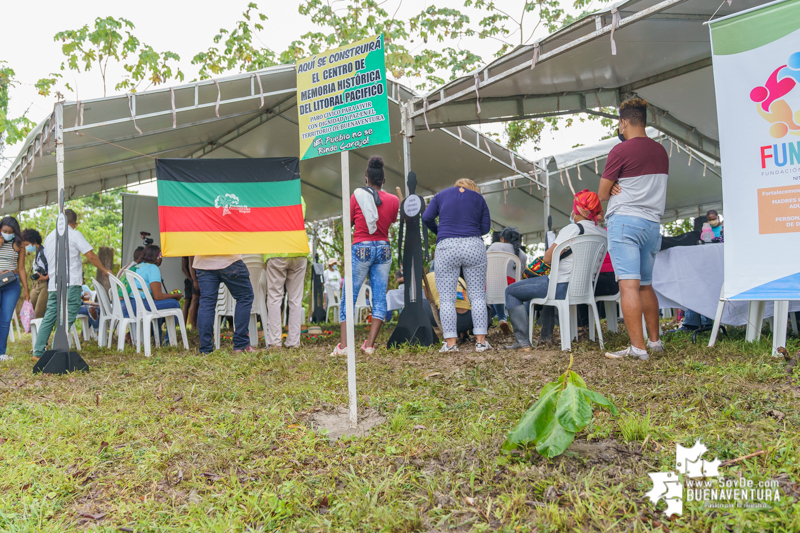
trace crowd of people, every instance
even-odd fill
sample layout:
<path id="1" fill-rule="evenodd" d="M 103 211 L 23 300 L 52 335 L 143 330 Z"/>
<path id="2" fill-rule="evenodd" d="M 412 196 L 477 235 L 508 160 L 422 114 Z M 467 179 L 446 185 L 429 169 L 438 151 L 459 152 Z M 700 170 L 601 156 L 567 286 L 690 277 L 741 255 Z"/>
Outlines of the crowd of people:
<path id="1" fill-rule="evenodd" d="M 663 147 L 645 135 L 647 103 L 637 97 L 620 105 L 618 135 L 621 142 L 611 150 L 597 192 L 584 190 L 574 196 L 570 223 L 561 230 L 542 256 L 529 264 L 518 229 L 510 226 L 500 231 L 487 251 L 483 238 L 492 229 L 489 207 L 473 181 L 462 178 L 430 199 L 421 220 L 436 237 L 435 254 L 425 288 L 426 297 L 435 308 L 443 333 L 442 353 L 458 351 L 458 340 L 470 332 L 475 336 L 477 353 L 492 348 L 486 338 L 490 321 L 497 315 L 501 331 L 515 336 L 511 349 L 530 350 L 529 302 L 546 296 L 551 282 L 556 284 L 555 297 L 562 300 L 567 293 L 572 267 L 571 249 L 562 251 L 557 272 L 549 272 L 557 246 L 579 235 L 600 235 L 608 238 L 608 251 L 596 285 L 596 295 L 620 293 L 622 313 L 632 344 L 622 351 L 605 353 L 608 358 L 648 358 L 648 352 L 661 351 L 658 301 L 651 285 L 654 259 L 661 246 L 660 220 L 665 208 L 669 159 Z M 235 301 L 233 345 L 235 353 L 252 352 L 249 328 L 255 290 L 242 255 L 200 255 L 182 258 L 182 270 L 186 278 L 183 294 L 165 291 L 160 270 L 161 249 L 152 244 L 137 248 L 133 261 L 116 273 L 129 291 L 148 291 L 157 309 L 178 309 L 183 298 L 185 321 L 199 331 L 201 354 L 214 351 L 213 325 L 220 284 L 225 285 Z M 55 248 L 56 231 L 50 232 L 44 240 L 36 229 L 21 230 L 15 218 L 5 217 L 0 224 L 0 359 L 8 359 L 6 343 L 12 315 L 20 295 L 31 301 L 36 318 L 42 318 L 33 354 L 40 358 L 56 323 Z M 364 176 L 365 184 L 350 197 L 350 217 L 354 230 L 351 250 L 353 287 L 360 287 L 368 279 L 371 297 L 371 327 L 360 349 L 371 355 L 381 328 L 388 316 L 386 296 L 392 260 L 388 229 L 398 220 L 400 198 L 384 190 L 385 176 L 383 159 L 370 157 Z M 274 254 L 263 257 L 266 275 L 269 324 L 265 324 L 267 347 L 282 347 L 281 306 L 286 296 L 289 315 L 286 348 L 300 347 L 301 310 L 307 258 L 304 254 Z M 83 280 L 81 255 L 102 274 L 110 275 L 79 230 L 76 212 L 65 210 L 69 231 L 69 274 L 67 300 L 70 328 L 79 312 L 89 315 L 93 325 L 98 317 L 88 301 L 91 295 Z M 509 261 L 504 305 L 486 305 L 487 252 L 504 251 L 518 257 L 523 272 L 517 272 L 517 263 Z M 339 260 L 329 259 L 323 274 L 326 293 L 341 290 L 341 298 L 356 301 L 358 290 L 346 295 L 337 267 Z M 540 310 L 541 332 L 537 344 L 552 345 L 556 310 L 548 305 Z M 341 335 L 332 355 L 347 353 L 345 304 L 340 310 Z M 26 253 L 34 254 L 31 292 L 24 272 Z M 145 281 L 130 288 L 123 279 L 123 270 L 133 271 Z M 718 237 L 722 230 L 717 212 L 709 211 L 706 219 Z M 579 310 L 578 321 L 586 323 L 586 310 Z M 609 202 L 605 214 L 601 202 Z M 395 273 L 402 283 L 402 272 Z"/>

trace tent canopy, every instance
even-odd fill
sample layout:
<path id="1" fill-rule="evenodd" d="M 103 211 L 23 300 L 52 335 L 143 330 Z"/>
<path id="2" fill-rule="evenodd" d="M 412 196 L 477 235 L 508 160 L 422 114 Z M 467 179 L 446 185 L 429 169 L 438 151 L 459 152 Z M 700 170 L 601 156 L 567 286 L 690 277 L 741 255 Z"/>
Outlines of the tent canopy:
<path id="1" fill-rule="evenodd" d="M 697 216 L 711 209 L 722 210 L 722 188 L 720 167 L 710 158 L 692 149 L 688 149 L 670 137 L 653 128 L 647 128 L 648 135 L 661 143 L 670 155 L 670 166 L 665 213 L 661 222 L 669 222 L 677 219 Z M 568 225 L 573 201 L 572 188 L 577 192 L 583 189 L 597 191 L 600 178 L 604 170 L 608 153 L 619 141 L 615 138 L 541 159 L 540 163 L 549 175 L 551 212 L 554 230 Z M 536 185 L 530 186 L 518 180 L 506 179 L 496 183 L 483 185 L 483 193 L 488 203 L 493 220 L 516 227 L 525 236 L 541 239 L 543 222 L 540 212 L 532 210 L 530 191 L 537 192 Z"/>
<path id="2" fill-rule="evenodd" d="M 636 94 L 651 102 L 648 124 L 718 161 L 719 149 L 709 30 L 703 24 L 714 16 L 721 17 L 761 5 L 763 0 L 736 0 L 731 3 L 718 0 L 627 0 L 592 14 L 531 45 L 522 46 L 486 66 L 413 100 L 413 117 L 416 129 L 425 129 L 425 119 L 433 127 L 504 121 L 585 112 L 609 116 L 598 109 L 604 107 L 618 107 L 619 103 Z"/>
<path id="3" fill-rule="evenodd" d="M 298 156 L 299 149 L 296 100 L 295 67 L 287 64 L 255 72 L 193 83 L 177 87 L 64 104 L 65 185 L 67 199 L 155 179 L 156 158 L 228 158 Z M 468 177 L 477 182 L 493 181 L 515 175 L 524 180 L 535 179 L 536 171 L 534 163 L 505 148 L 469 127 L 418 132 L 412 144 L 411 166 L 418 174 L 418 194 L 429 195 L 452 185 L 457 178 Z M 3 193 L 0 203 L 2 213 L 13 213 L 53 203 L 57 200 L 57 182 L 54 143 L 55 118 L 51 115 L 39 124 L 27 138 L 17 158 L 0 183 Z M 341 178 L 339 157 L 320 157 L 301 162 L 302 191 L 307 204 L 307 220 L 313 221 L 341 215 Z M 351 189 L 364 184 L 362 170 L 371 154 L 383 156 L 386 165 L 388 190 L 404 188 L 400 104 L 416 95 L 408 89 L 390 80 L 388 88 L 390 103 L 390 124 L 394 132 L 391 143 L 351 152 Z"/>

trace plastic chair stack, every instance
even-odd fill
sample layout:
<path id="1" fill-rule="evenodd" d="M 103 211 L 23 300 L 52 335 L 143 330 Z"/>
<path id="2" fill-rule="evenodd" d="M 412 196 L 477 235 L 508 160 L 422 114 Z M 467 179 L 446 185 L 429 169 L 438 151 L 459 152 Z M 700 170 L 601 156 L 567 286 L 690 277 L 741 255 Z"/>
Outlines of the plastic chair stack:
<path id="1" fill-rule="evenodd" d="M 101 287 L 96 291 L 96 297 L 100 307 L 99 310 L 98 324 L 97 341 L 99 346 L 106 346 L 110 337 L 113 332 L 111 329 L 112 313 L 113 315 L 112 307 L 107 294 L 103 288 L 96 279 L 92 278 L 95 287 Z"/>
<path id="2" fill-rule="evenodd" d="M 328 321 L 329 313 L 334 310 L 332 322 L 335 323 L 339 323 L 340 304 L 340 291 L 332 289 L 331 287 L 326 284 L 325 286 L 326 302 L 326 322 Z"/>
<path id="3" fill-rule="evenodd" d="M 108 278 L 111 284 L 110 296 L 112 311 L 110 325 L 110 330 L 108 340 L 108 348 L 111 348 L 113 337 L 113 333 L 116 327 L 118 339 L 117 348 L 121 352 L 124 348 L 126 331 L 130 331 L 132 339 L 135 341 L 137 352 L 140 350 L 140 330 L 141 320 L 135 316 L 126 288 L 123 284 L 116 276 L 109 274 Z M 118 296 L 122 293 L 122 297 Z"/>

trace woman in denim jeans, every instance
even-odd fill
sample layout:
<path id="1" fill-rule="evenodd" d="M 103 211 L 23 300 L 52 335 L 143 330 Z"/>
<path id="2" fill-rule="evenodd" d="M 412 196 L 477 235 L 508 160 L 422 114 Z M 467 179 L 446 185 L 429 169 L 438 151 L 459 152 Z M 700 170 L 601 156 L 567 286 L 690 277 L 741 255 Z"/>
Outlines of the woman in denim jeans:
<path id="1" fill-rule="evenodd" d="M 399 198 L 382 190 L 385 179 L 383 159 L 378 156 L 372 156 L 369 161 L 365 174 L 366 187 L 355 192 L 350 199 L 351 222 L 354 227 L 353 244 L 351 248 L 352 259 L 353 293 L 351 297 L 355 303 L 359 291 L 366 278 L 369 277 L 372 305 L 372 321 L 369 335 L 360 348 L 369 355 L 375 352 L 374 344 L 387 313 L 386 294 L 392 259 L 391 248 L 389 242 L 389 227 L 397 220 L 399 208 Z M 341 294 L 340 317 L 341 334 L 340 342 L 330 355 L 346 355 L 346 320 L 345 289 L 343 285 Z"/>

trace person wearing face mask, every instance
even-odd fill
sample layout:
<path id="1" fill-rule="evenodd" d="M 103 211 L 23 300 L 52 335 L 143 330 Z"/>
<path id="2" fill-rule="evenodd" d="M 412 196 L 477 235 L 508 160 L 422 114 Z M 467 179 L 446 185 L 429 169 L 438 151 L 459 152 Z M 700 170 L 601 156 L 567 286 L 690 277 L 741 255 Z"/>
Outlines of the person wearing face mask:
<path id="1" fill-rule="evenodd" d="M 724 230 L 722 222 L 717 211 L 712 209 L 707 212 L 706 216 L 707 220 L 710 225 L 713 232 L 715 238 L 721 238 Z"/>
<path id="2" fill-rule="evenodd" d="M 68 332 L 74 323 L 82 302 L 81 296 L 82 292 L 83 270 L 81 258 L 82 253 L 89 262 L 97 268 L 98 272 L 108 275 L 113 273 L 107 270 L 94 252 L 92 247 L 77 228 L 78 224 L 78 216 L 72 209 L 65 209 L 64 214 L 66 218 L 68 229 L 68 243 L 69 247 L 67 255 L 68 270 L 67 289 L 67 298 Z M 49 267 L 48 296 L 46 312 L 37 333 L 36 343 L 34 347 L 34 359 L 40 358 L 44 352 L 57 320 L 57 296 L 56 283 L 58 266 L 56 260 L 56 246 L 57 232 L 54 228 L 46 237 L 44 243 L 44 253 Z"/>
<path id="3" fill-rule="evenodd" d="M 670 159 L 662 145 L 646 136 L 647 102 L 637 96 L 620 104 L 618 133 L 622 142 L 611 149 L 598 191 L 600 200 L 608 201 L 607 209 L 609 252 L 620 287 L 622 312 L 631 343 L 630 347 L 617 352 L 606 352 L 606 357 L 614 359 L 633 357 L 642 360 L 648 359 L 648 349 L 654 352 L 663 352 L 663 346 L 659 337 L 659 307 L 657 298 L 652 286 L 652 274 L 655 257 L 661 246 L 660 220 L 665 208 Z M 646 343 L 642 326 L 643 313 L 647 325 L 648 339 Z"/>
<path id="4" fill-rule="evenodd" d="M 34 308 L 34 318 L 38 319 L 43 318 L 47 307 L 48 289 L 48 264 L 44 252 L 41 235 L 36 229 L 25 229 L 22 233 L 22 240 L 26 243 L 26 252 L 34 255 L 32 270 L 30 277 L 34 284 L 30 294 L 31 298 L 31 302 Z"/>
<path id="5" fill-rule="evenodd" d="M 7 353 L 7 340 L 17 302 L 19 299 L 22 285 L 23 300 L 30 300 L 27 281 L 27 277 L 23 275 L 25 271 L 25 259 L 26 249 L 17 220 L 13 217 L 8 216 L 0 220 L 0 230 L 3 238 L 0 242 L 0 362 L 12 359 Z"/>

